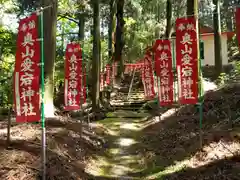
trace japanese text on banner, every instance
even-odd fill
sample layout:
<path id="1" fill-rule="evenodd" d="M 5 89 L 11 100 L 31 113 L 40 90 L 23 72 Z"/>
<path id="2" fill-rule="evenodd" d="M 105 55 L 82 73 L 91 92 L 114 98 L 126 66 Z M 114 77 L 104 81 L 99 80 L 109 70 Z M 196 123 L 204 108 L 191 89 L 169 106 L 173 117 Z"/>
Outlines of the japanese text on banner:
<path id="1" fill-rule="evenodd" d="M 104 89 L 104 73 L 102 71 L 100 74 L 100 91 L 103 91 Z"/>
<path id="2" fill-rule="evenodd" d="M 36 14 L 32 14 L 31 16 L 21 20 L 20 19 L 18 31 L 17 46 L 16 58 L 14 74 L 14 101 L 16 113 L 16 122 L 36 122 L 40 120 L 40 100 L 39 91 L 40 87 L 39 83 L 40 77 L 40 69 L 39 65 L 40 59 L 40 43 L 38 40 L 38 17 Z"/>
<path id="3" fill-rule="evenodd" d="M 117 74 L 118 66 L 118 62 L 116 61 L 117 62 L 113 62 L 112 67 L 112 73 L 113 79 Z"/>
<path id="4" fill-rule="evenodd" d="M 196 104 L 198 101 L 198 45 L 197 38 L 196 23 L 196 19 L 193 17 L 189 17 L 187 18 L 180 18 L 176 20 L 176 49 L 177 67 L 179 83 L 179 99 L 181 104 Z"/>
<path id="5" fill-rule="evenodd" d="M 173 81 L 172 62 L 171 49 L 171 45 L 169 40 L 157 40 L 155 46 L 155 61 L 156 75 L 160 77 L 160 81 L 159 94 L 158 92 L 159 97 L 159 101 L 161 106 L 170 105 L 173 103 Z"/>
<path id="6" fill-rule="evenodd" d="M 107 63 L 105 70 L 106 68 L 106 73 L 105 71 L 106 75 L 106 79 L 105 83 L 107 86 L 110 85 L 111 81 L 111 66 L 108 64 Z"/>
<path id="7" fill-rule="evenodd" d="M 146 51 L 148 52 L 145 54 L 144 63 L 144 69 L 142 78 L 145 89 L 145 98 L 148 99 L 153 99 L 155 97 L 154 82 L 153 72 L 152 65 L 151 53 L 150 51 Z"/>
<path id="8" fill-rule="evenodd" d="M 64 85 L 65 93 L 64 91 L 65 105 L 65 110 L 76 110 L 80 109 L 81 98 L 82 92 L 82 82 L 83 78 L 82 65 L 82 56 L 81 49 L 79 44 L 73 42 L 73 43 L 68 44 L 66 50 L 65 70 L 65 81 Z"/>

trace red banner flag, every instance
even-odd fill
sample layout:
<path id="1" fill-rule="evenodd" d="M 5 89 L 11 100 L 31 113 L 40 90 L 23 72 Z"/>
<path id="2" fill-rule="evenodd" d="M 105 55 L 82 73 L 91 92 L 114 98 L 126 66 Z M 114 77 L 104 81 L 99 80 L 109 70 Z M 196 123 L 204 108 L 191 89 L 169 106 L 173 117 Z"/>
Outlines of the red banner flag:
<path id="1" fill-rule="evenodd" d="M 136 62 L 138 63 L 130 64 L 125 64 L 125 69 L 124 73 L 127 74 L 132 73 L 135 69 L 135 71 L 139 71 L 142 70 L 142 69 L 144 65 L 144 63 L 142 63 Z"/>
<path id="2" fill-rule="evenodd" d="M 198 101 L 198 49 L 197 36 L 196 21 L 195 17 L 190 17 L 186 18 L 180 18 L 176 20 L 176 53 L 177 67 L 179 86 L 179 100 L 181 104 L 196 104 Z"/>
<path id="3" fill-rule="evenodd" d="M 170 41 L 168 40 L 157 40 L 156 43 L 155 55 L 156 73 L 160 78 L 159 97 L 159 101 L 161 106 L 170 105 L 173 103 L 173 79 L 172 64 L 171 45 Z"/>
<path id="4" fill-rule="evenodd" d="M 136 63 L 136 69 L 137 71 L 141 71 L 144 66 L 144 63 Z"/>
<path id="5" fill-rule="evenodd" d="M 146 92 L 147 92 L 145 83 L 144 70 L 140 72 L 141 74 L 142 81 L 144 89 L 144 96 L 146 97 L 147 96 Z"/>
<path id="6" fill-rule="evenodd" d="M 135 67 L 135 65 L 133 64 L 125 64 L 124 67 L 124 73 L 127 74 L 131 74 Z"/>
<path id="7" fill-rule="evenodd" d="M 238 7 L 237 6 L 235 14 L 236 22 L 236 33 L 238 42 L 238 46 L 240 50 L 240 8 Z"/>
<path id="8" fill-rule="evenodd" d="M 109 64 L 107 64 L 106 67 L 106 85 L 110 85 L 111 81 L 110 79 L 111 75 L 111 68 Z"/>
<path id="9" fill-rule="evenodd" d="M 104 87 L 104 73 L 102 71 L 100 74 L 100 91 L 103 91 Z"/>
<path id="10" fill-rule="evenodd" d="M 20 20 L 19 25 L 18 31 L 17 46 L 15 67 L 14 74 L 14 103 L 16 115 L 16 122 L 35 122 L 40 121 L 41 116 L 40 109 L 40 97 L 39 93 L 40 85 L 40 65 L 39 67 L 40 59 L 40 42 L 36 39 L 38 39 L 38 16 L 35 14 L 30 15 L 32 16 Z"/>
<path id="11" fill-rule="evenodd" d="M 112 72 L 113 78 L 117 75 L 118 63 L 117 61 L 113 63 L 112 66 Z"/>
<path id="12" fill-rule="evenodd" d="M 118 64 L 117 60 L 116 62 L 115 60 L 112 65 L 112 77 L 113 83 L 115 80 L 116 75 L 117 77 Z"/>
<path id="13" fill-rule="evenodd" d="M 152 65 L 151 52 L 149 51 L 147 51 L 144 58 L 144 69 L 142 78 L 144 86 L 145 92 L 145 98 L 147 99 L 151 99 L 155 97 L 154 82 L 153 72 Z"/>
<path id="14" fill-rule="evenodd" d="M 66 50 L 65 70 L 65 82 L 64 86 L 65 92 L 64 91 L 65 105 L 65 110 L 69 111 L 72 110 L 76 110 L 80 109 L 81 98 L 82 90 L 82 76 L 83 78 L 82 71 L 82 54 L 81 49 L 79 44 L 73 42 L 73 43 L 68 44 Z"/>

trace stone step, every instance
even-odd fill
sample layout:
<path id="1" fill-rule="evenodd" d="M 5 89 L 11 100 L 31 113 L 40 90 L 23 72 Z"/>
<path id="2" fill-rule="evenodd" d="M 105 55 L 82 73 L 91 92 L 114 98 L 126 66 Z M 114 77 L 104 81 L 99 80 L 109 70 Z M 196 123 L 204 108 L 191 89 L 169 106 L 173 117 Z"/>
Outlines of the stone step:
<path id="1" fill-rule="evenodd" d="M 113 108 L 116 110 L 131 110 L 136 111 L 140 109 L 143 105 L 145 102 L 146 101 L 142 101 L 138 102 L 121 102 L 121 103 L 119 102 L 115 104 L 112 104 Z"/>

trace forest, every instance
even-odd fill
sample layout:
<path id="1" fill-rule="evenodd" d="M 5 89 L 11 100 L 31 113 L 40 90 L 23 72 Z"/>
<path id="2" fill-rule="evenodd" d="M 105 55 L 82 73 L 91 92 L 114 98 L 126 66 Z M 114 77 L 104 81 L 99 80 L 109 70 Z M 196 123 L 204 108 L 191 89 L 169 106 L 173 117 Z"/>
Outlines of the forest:
<path id="1" fill-rule="evenodd" d="M 179 179 L 224 179 L 238 180 L 240 173 L 240 16 L 240 0 L 40 0 L 0 0 L 1 19 L 0 24 L 0 84 L 0 180 L 63 180 L 154 179 L 164 180 Z M 16 82 L 17 75 L 22 75 L 21 68 L 40 73 L 32 78 L 37 92 L 36 95 L 24 94 L 20 84 Z M 76 92 L 79 96 L 79 103 L 72 108 L 70 100 L 66 83 L 76 77 L 82 78 L 80 87 Z M 31 106 L 18 115 L 18 100 L 25 103 L 26 97 L 33 100 L 39 108 L 37 115 L 32 113 Z M 36 40 L 31 41 L 31 37 L 22 35 L 25 31 L 22 23 L 32 18 L 37 24 L 28 24 Z M 69 54 L 73 53 L 72 46 L 79 50 L 76 61 Z M 185 39 L 179 39 L 184 30 L 184 21 L 188 22 Z M 164 88 L 165 76 L 171 78 L 169 89 Z M 77 62 L 77 58 L 81 59 L 79 67 L 67 64 Z M 196 69 L 183 72 L 186 64 Z M 21 40 L 25 40 L 26 52 L 21 49 Z M 21 60 L 27 56 L 31 56 L 35 62 Z M 183 91 L 186 86 L 192 87 L 193 93 Z M 28 49 L 27 42 L 35 46 L 34 50 Z M 75 75 L 67 69 L 68 67 L 77 70 Z M 34 71 L 29 67 L 37 63 Z M 181 79 L 186 75 L 194 79 Z M 186 58 L 185 54 L 195 54 Z M 190 35 L 197 36 L 191 40 Z M 165 71 L 164 67 L 169 69 L 169 73 Z M 193 57 L 197 61 L 190 61 Z"/>

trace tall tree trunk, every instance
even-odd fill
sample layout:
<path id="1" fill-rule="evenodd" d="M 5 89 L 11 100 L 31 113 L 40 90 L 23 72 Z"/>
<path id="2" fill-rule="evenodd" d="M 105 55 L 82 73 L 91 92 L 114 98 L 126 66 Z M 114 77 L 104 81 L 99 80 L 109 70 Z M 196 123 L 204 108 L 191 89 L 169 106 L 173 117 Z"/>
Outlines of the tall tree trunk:
<path id="1" fill-rule="evenodd" d="M 196 28 L 198 39 L 197 43 L 197 47 L 199 47 L 200 33 L 199 28 L 198 13 L 198 0 L 187 0 L 187 16 L 195 16 L 196 20 Z M 198 51 L 198 56 L 199 54 L 199 49 Z"/>
<path id="2" fill-rule="evenodd" d="M 156 7 L 157 9 L 157 13 L 156 11 L 157 17 L 158 18 L 156 18 L 158 23 L 160 23 L 160 15 L 161 13 L 160 8 L 160 4 L 158 3 Z"/>
<path id="3" fill-rule="evenodd" d="M 224 12 L 225 10 L 224 16 L 226 24 L 227 30 L 228 31 L 232 32 L 233 30 L 233 18 L 231 18 L 235 16 L 234 15 L 231 3 L 229 0 L 224 0 L 223 6 L 224 8 Z"/>
<path id="4" fill-rule="evenodd" d="M 200 35 L 199 27 L 198 14 L 198 0 L 187 0 L 187 16 L 195 16 L 196 20 L 196 28 L 198 39 L 197 43 L 197 47 L 199 47 Z M 198 50 L 198 56 L 199 54 L 199 48 Z"/>
<path id="5" fill-rule="evenodd" d="M 232 17 L 234 14 L 230 11 L 228 10 L 226 21 L 227 29 L 227 31 L 232 32 L 233 30 L 233 21 Z"/>
<path id="6" fill-rule="evenodd" d="M 78 39 L 82 42 L 83 41 L 85 36 L 84 32 L 85 26 L 85 15 L 84 14 L 80 14 L 78 18 Z"/>
<path id="7" fill-rule="evenodd" d="M 136 34 L 136 24 L 133 25 L 133 30 L 130 35 L 130 38 L 128 42 L 128 48 L 129 52 L 128 50 L 128 55 L 127 57 L 128 63 L 132 63 L 132 60 L 137 58 L 136 56 L 136 52 L 134 50 L 134 42 Z"/>
<path id="8" fill-rule="evenodd" d="M 172 25 L 172 0 L 167 0 L 166 5 L 166 13 L 167 11 L 166 16 L 166 18 L 167 22 L 165 36 L 166 38 L 170 38 L 171 37 Z"/>
<path id="9" fill-rule="evenodd" d="M 109 60 L 113 61 L 112 60 L 113 52 L 113 39 L 115 30 L 116 22 L 116 15 L 115 17 L 116 9 L 116 3 L 115 1 L 117 0 L 111 0 L 109 4 L 110 12 L 109 24 L 108 31 L 108 50 Z"/>
<path id="10" fill-rule="evenodd" d="M 100 24 L 99 1 L 92 0 L 94 14 L 93 17 L 93 39 L 93 53 L 92 72 L 92 104 L 93 112 L 97 112 L 99 109 L 99 83 L 100 65 Z"/>
<path id="11" fill-rule="evenodd" d="M 198 14 L 198 0 L 187 0 L 187 15 L 190 16 L 194 15 L 197 16 Z"/>
<path id="12" fill-rule="evenodd" d="M 57 14 L 57 7 L 58 1 L 56 0 L 42 0 L 42 7 L 45 7 L 51 5 L 53 6 L 50 8 L 45 9 L 43 14 L 44 14 L 43 18 L 44 24 L 44 49 L 45 55 L 44 53 L 45 63 L 45 90 L 44 94 L 45 98 L 45 116 L 48 117 L 54 117 L 54 106 L 53 102 L 54 92 L 54 65 L 56 53 L 56 34 Z"/>
<path id="13" fill-rule="evenodd" d="M 222 52 L 221 35 L 221 31 L 220 14 L 220 1 L 218 0 L 213 0 L 213 2 L 215 6 L 213 18 L 214 28 L 214 43 L 215 61 L 215 78 L 219 77 L 223 70 L 222 61 Z"/>
<path id="14" fill-rule="evenodd" d="M 101 42 L 104 42 L 105 37 L 104 36 L 104 29 L 105 31 L 104 26 L 104 18 L 100 18 L 100 48 L 100 50 L 102 46 Z M 100 72 L 103 72 L 104 70 L 105 65 L 104 58 L 104 54 L 100 52 Z M 101 11 L 102 10 L 100 10 L 100 16 L 101 17 L 103 17 L 103 13 L 101 16 Z M 101 9 L 102 9 L 103 6 L 100 5 L 100 8 Z"/>
<path id="15" fill-rule="evenodd" d="M 124 64 L 122 56 L 122 53 L 124 45 L 124 39 L 123 35 L 124 31 L 124 26 L 125 22 L 123 18 L 124 0 L 118 0 L 117 3 L 117 15 L 116 13 L 117 18 L 116 35 L 115 52 L 115 58 L 114 60 L 119 62 L 117 77 L 118 84 L 119 82 L 120 84 L 120 80 L 123 78 Z"/>

